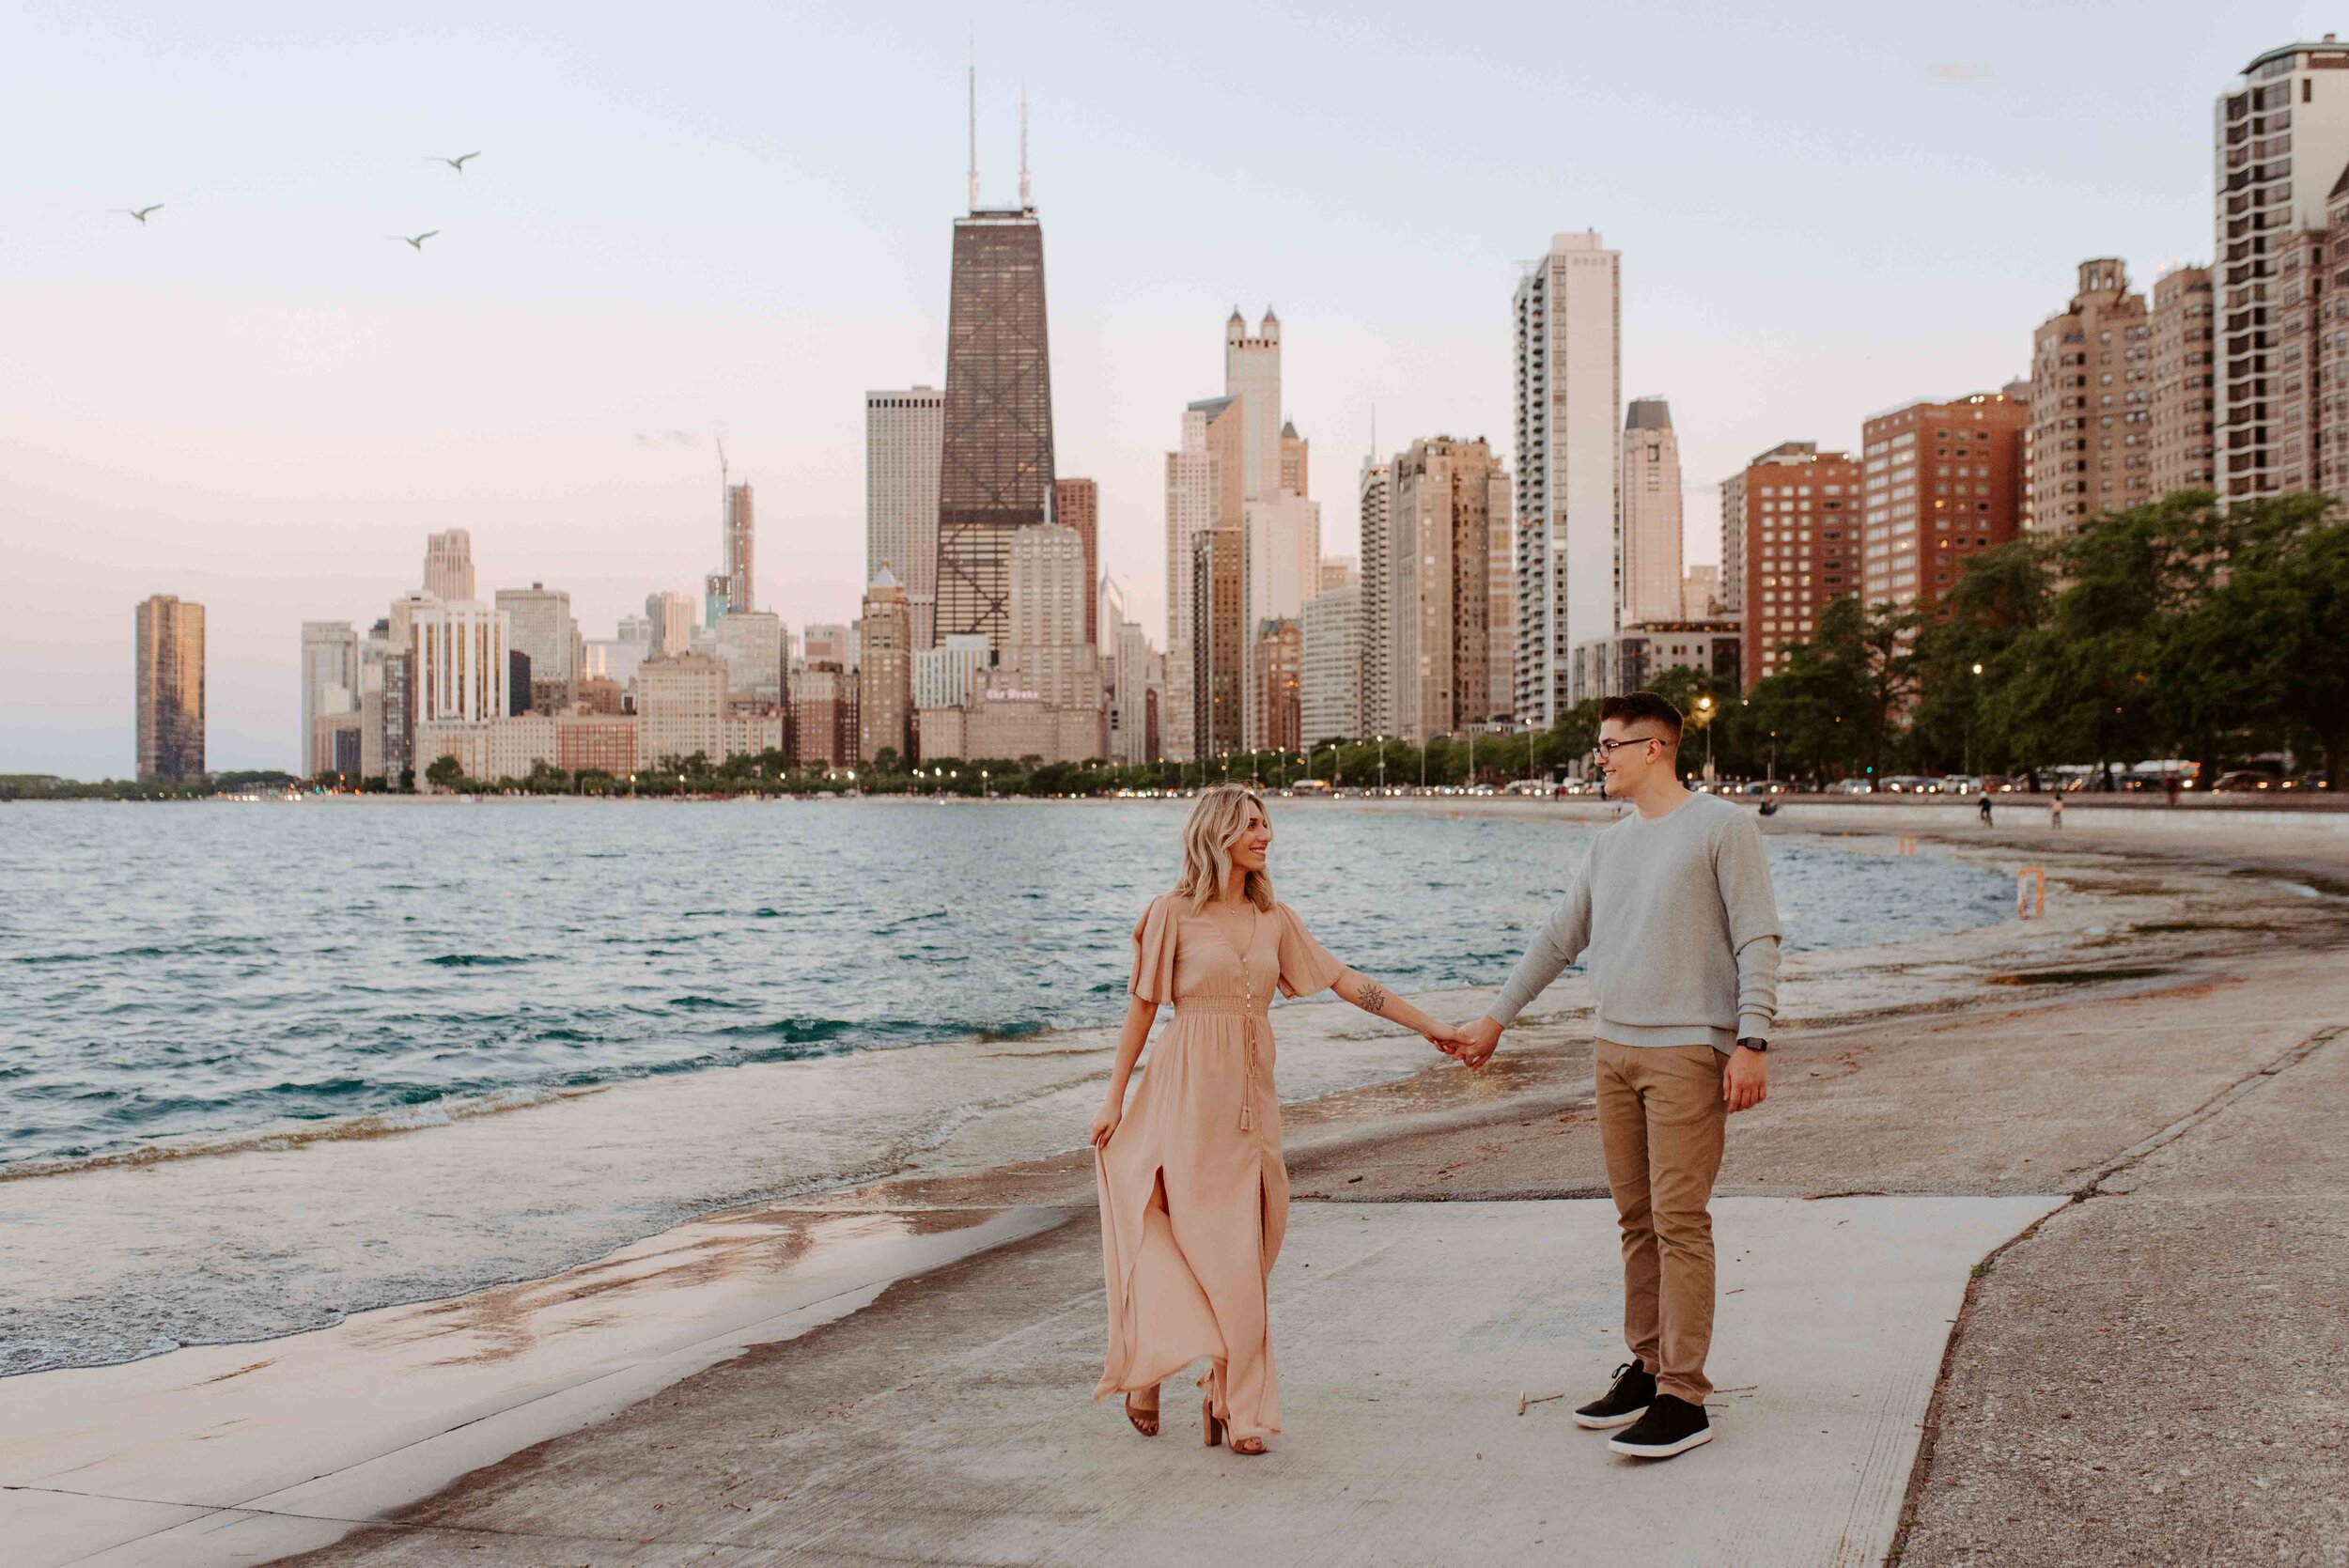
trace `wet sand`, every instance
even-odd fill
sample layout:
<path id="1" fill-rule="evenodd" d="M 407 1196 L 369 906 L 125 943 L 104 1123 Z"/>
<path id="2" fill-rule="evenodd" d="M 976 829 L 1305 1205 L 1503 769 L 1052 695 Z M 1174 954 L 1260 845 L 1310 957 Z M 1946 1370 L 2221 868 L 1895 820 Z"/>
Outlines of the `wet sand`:
<path id="1" fill-rule="evenodd" d="M 1129 1438 L 1112 1412 L 1085 1408 L 1100 1294 L 1085 1156 L 1035 1154 L 1021 1111 L 974 1118 L 877 1182 L 711 1219 L 541 1283 L 355 1319 L 318 1340 L 301 1383 L 366 1392 L 430 1367 L 444 1389 L 344 1424 L 356 1445 L 313 1454 L 314 1491 L 281 1497 L 300 1395 L 270 1392 L 260 1350 L 183 1351 L 127 1367 L 15 1379 L 0 1435 L 0 1511 L 57 1548 L 33 1561 L 251 1561 L 382 1522 L 334 1548 L 335 1561 L 536 1561 L 559 1540 L 569 1561 L 858 1560 L 810 1523 L 844 1517 L 956 1460 L 874 1421 L 894 1409 L 950 1445 L 988 1446 L 990 1390 L 944 1364 L 978 1326 L 1039 1350 L 1032 1372 L 1067 1409 L 1040 1426 L 1085 1448 Z M 1833 1193 L 2061 1203 L 2116 1158 L 2248 1082 L 2289 1084 L 2272 1065 L 2349 1010 L 2338 951 L 2346 931 L 2341 901 L 2291 888 L 2349 871 L 2349 836 L 2295 830 L 2288 854 L 2244 853 L 2239 833 L 2092 834 L 2078 812 L 2063 843 L 1928 826 L 1919 849 L 2046 865 L 2051 887 L 2046 919 L 1877 949 L 1805 955 L 1789 966 L 1786 1042 L 1771 1102 L 1735 1126 L 1723 1192 L 1797 1206 Z M 1344 1255 L 1341 1220 L 1478 1198 L 1555 1212 L 1569 1232 L 1603 1190 L 1589 1110 L 1585 998 L 1560 985 L 1480 1076 L 1445 1065 L 1306 1098 L 1287 1113 L 1300 1220 Z M 1129 1505 L 1141 1543 L 1154 1540 L 1147 1492 L 1055 1498 L 1048 1452 L 996 1478 L 1004 1518 Z M 1364 1287 L 1441 1266 L 1439 1234 L 1420 1229 L 1371 1246 Z M 1543 1359 L 1562 1383 L 1605 1374 L 1604 1281 L 1595 1311 Z M 941 1544 L 966 1539 L 908 1502 L 899 1560 L 1091 1560 L 1080 1555 L 957 1557 Z M 1290 1039 L 1345 1040 L 1348 1015 L 1330 1005 L 1283 1013 L 1283 1091 L 1299 1094 Z M 695 1482 L 723 1457 L 792 1506 L 729 1508 Z M 1103 1065 L 1099 1042 L 1069 1043 L 1068 1113 L 1081 1121 Z M 1495 1429 L 1517 1441 L 1565 1442 L 1551 1405 Z M 1365 1421 L 1337 1346 L 1327 1346 L 1339 1379 L 1317 1392 Z M 1889 1540 L 1901 1489 L 1876 1486 L 1869 1538 Z M 106 1417 L 88 1380 L 137 1374 Z M 606 1381 L 599 1398 L 562 1397 L 585 1367 Z M 1439 1011 L 1469 1017 L 1484 1001 L 1475 992 L 1438 998 Z M 1318 1438 L 1299 1429 L 1281 1445 L 1301 1465 Z M 1447 1431 L 1482 1432 L 1487 1414 L 1454 1410 Z M 1788 812 L 1771 831 L 1841 831 Z M 1918 1518 L 1932 1514 L 1936 1463 L 1918 1486 Z M 1920 1343 L 1929 1390 L 1943 1327 Z M 972 1252 L 1005 1226 L 1027 1239 Z M 1331 1543 L 1367 1519 L 1330 1518 Z M 1896 853 L 1890 833 L 1847 842 Z"/>

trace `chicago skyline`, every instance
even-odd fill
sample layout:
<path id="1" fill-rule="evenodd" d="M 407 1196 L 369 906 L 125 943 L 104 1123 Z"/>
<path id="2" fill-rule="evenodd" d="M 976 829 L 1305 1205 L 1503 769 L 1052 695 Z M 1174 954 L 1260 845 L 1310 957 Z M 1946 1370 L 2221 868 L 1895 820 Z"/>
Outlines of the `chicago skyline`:
<path id="1" fill-rule="evenodd" d="M 629 602 L 610 586 L 610 567 L 599 560 L 590 562 L 590 570 L 572 571 L 540 551 L 534 551 L 530 542 L 529 517 L 537 503 L 525 502 L 517 514 L 518 527 L 510 532 L 501 526 L 498 549 L 506 556 L 490 574 L 494 581 L 512 582 L 525 582 L 535 577 L 564 581 L 581 604 L 582 618 L 592 623 L 601 619 L 614 606 L 614 601 L 624 604 Z M 2200 122 L 2189 128 L 2192 137 L 2201 144 L 2197 158 L 2208 158 L 2211 147 L 2209 122 L 2200 117 L 2208 112 L 2214 86 L 2239 68 L 2248 53 L 2236 43 L 2227 43 L 2224 55 L 2216 60 L 2198 54 L 2190 42 L 2181 54 L 2174 40 L 2169 47 L 2170 54 L 2176 56 L 2167 69 L 2170 70 L 2170 82 L 2184 79 L 2191 90 L 2185 95 L 2189 112 L 2186 118 Z M 1126 497 L 1128 505 L 1135 497 L 1131 489 L 1112 482 L 1105 484 L 1104 489 L 1108 504 L 1103 522 L 1106 536 L 1105 564 L 1114 570 L 1135 559 L 1129 552 L 1121 556 L 1116 541 L 1121 537 L 1130 541 L 1138 529 L 1145 535 L 1156 531 L 1145 511 L 1139 518 L 1131 508 L 1121 515 L 1119 497 Z M 367 496 L 369 480 L 364 464 L 352 470 L 334 493 L 348 500 L 342 507 L 351 520 L 334 531 L 338 539 L 348 537 L 355 553 L 375 549 L 366 520 L 375 511 L 375 505 Z M 1327 341 L 1315 345 L 1323 356 L 1312 374 L 1326 380 L 1334 373 L 1360 366 L 1360 348 L 1340 342 L 1321 323 L 1327 308 L 1312 311 L 1291 311 L 1292 319 L 1316 322 L 1315 329 Z M 2060 269 L 2048 267 L 2049 253 L 2057 243 L 2032 233 L 2027 242 L 2033 257 L 2027 267 L 2007 269 L 2001 276 L 2012 279 L 2017 289 L 2027 286 L 2040 297 L 2039 310 L 2045 311 L 2048 272 L 2070 269 L 2070 259 L 2064 261 Z M 1955 387 L 1997 384 L 1994 376 L 1975 376 L 1959 381 L 1924 370 L 1901 373 L 1901 384 L 1887 390 L 1897 396 L 1921 390 L 1946 393 Z M 269 705 L 275 717 L 272 727 L 285 725 L 285 716 L 297 711 L 292 669 L 282 654 L 274 655 L 275 679 L 281 683 L 287 696 Z M 2107 243 L 2065 245 L 2077 256 L 2116 250 L 2127 255 L 2161 254 L 2141 242 L 2133 233 L 2118 233 Z M 699 589 L 702 571 L 709 565 L 705 549 L 694 549 L 690 571 L 681 572 L 666 567 L 637 574 L 640 584 L 644 576 L 673 582 L 683 582 Z M 1644 241 L 1630 247 L 1639 258 L 1639 267 L 1685 265 L 1686 251 L 1677 259 L 1670 247 L 1658 247 Z M 1684 408 L 1691 395 L 1686 382 L 1642 369 L 1637 375 L 1641 383 L 1664 386 Z M 1137 608 L 1143 611 L 1146 621 L 1153 619 L 1151 598 L 1160 589 L 1149 573 L 1136 575 L 1134 586 Z M 2139 115 L 2136 118 L 2143 120 L 2142 131 L 2156 139 L 2176 134 L 2166 116 L 2176 116 L 2174 106 L 2156 116 Z M 1475 422 L 1465 416 L 1446 412 L 1439 420 L 1408 420 L 1404 428 L 1472 427 Z M 1260 281 L 1271 285 L 1262 290 L 1287 300 L 1296 287 L 1282 276 L 1260 272 Z M 336 591 L 303 607 L 313 612 L 340 610 L 350 599 L 343 594 Z M 306 472 L 302 466 L 314 460 L 314 453 L 298 448 L 285 454 L 288 475 Z M 820 580 L 795 578 L 782 590 L 787 597 L 819 592 Z M 1883 395 L 1862 398 L 1856 380 L 1852 396 L 1855 407 L 1862 411 L 1871 407 L 1880 407 L 1893 398 Z M 1845 419 L 1802 421 L 1797 429 L 1806 425 L 1821 431 L 1844 431 L 1850 427 Z M 1441 311 L 1455 307 L 1439 293 L 1432 296 L 1415 291 L 1411 298 L 1415 305 L 1434 304 Z M 789 495 L 788 509 L 793 510 L 804 505 L 809 493 L 795 474 L 795 483 Z M 1707 443 L 1717 443 L 1726 438 L 1717 433 L 1719 421 L 1699 421 L 1699 428 L 1707 432 L 1698 439 Z M 245 628 L 253 623 L 251 616 L 240 613 L 226 624 L 232 629 L 227 634 L 239 637 L 246 636 Z M 2016 234 L 1991 237 L 2014 249 L 2022 244 L 2028 225 L 2018 223 Z M 2207 163 L 2197 166 L 2191 183 L 2201 187 L 2204 193 L 2198 200 L 2208 200 Z M 842 607 L 838 613 L 853 603 L 853 594 L 827 593 L 824 602 Z M 298 616 L 285 620 L 277 646 L 282 649 L 299 625 Z M 2011 346 L 2001 348 L 1997 355 L 2003 370 L 2013 370 L 2016 357 Z M 216 645 L 224 633 L 221 607 L 216 601 L 213 606 L 214 638 Z M 1046 125 L 1057 124 L 1065 131 L 1067 121 L 1065 106 L 1054 106 L 1053 115 L 1060 117 L 1047 116 Z M 448 520 L 471 521 L 473 533 L 480 535 L 481 515 L 468 519 L 460 512 L 452 517 L 443 512 Z M 784 525 L 804 534 L 806 527 L 803 513 L 788 518 Z M 1658 340 L 1652 334 L 1643 338 L 1638 333 L 1626 333 L 1626 344 L 1655 343 Z M 1601 218 L 1615 210 L 1616 203 L 1609 202 L 1588 213 L 1592 218 Z M 20 710 L 15 722 L 21 722 L 46 710 L 37 706 Z M 700 474 L 706 474 L 707 445 L 691 466 Z M 2129 54 L 2141 77 L 2144 67 L 2141 52 L 2132 48 Z M 1517 245 L 1486 246 L 1491 255 L 1505 256 Z M 659 455 L 663 437 L 655 434 L 646 456 Z M 936 357 L 926 356 L 919 360 L 908 359 L 901 362 L 909 365 L 938 364 Z M 224 410 L 234 406 L 235 391 L 233 385 L 224 389 L 230 400 L 223 405 Z M 1228 282 L 1208 285 L 1218 295 L 1229 291 Z M 232 591 L 241 596 L 251 593 L 254 585 L 240 583 Z M 1856 285 L 1852 273 L 1842 274 L 1842 285 L 1848 288 Z M 1348 542 L 1342 532 L 1329 542 L 1340 548 Z M 582 540 L 591 551 L 597 548 L 593 536 L 582 535 Z M 1988 91 L 2003 91 L 2007 89 L 1976 87 L 1966 90 L 1976 95 Z M 1635 287 L 1625 307 L 1630 310 L 1640 292 Z M 1333 416 L 1341 423 L 1351 423 L 1360 414 Z M 1581 218 L 1585 214 L 1579 212 L 1559 215 L 1571 221 Z M 1112 465 L 1087 462 L 1078 466 L 1094 469 Z M 931 162 L 935 163 L 935 138 L 928 151 Z M 175 207 L 172 213 L 185 213 L 185 205 Z M 2174 88 L 2168 95 L 2173 101 L 2180 96 Z M 1326 427 L 1319 432 L 1326 442 L 1330 433 Z M 2174 227 L 2174 212 L 2164 221 Z M 1486 428 L 1494 427 L 1499 421 L 1486 420 Z M 1087 222 L 1097 221 L 1097 214 L 1088 214 Z M 1850 437 L 1840 434 L 1838 439 L 1847 443 Z M 805 610 L 794 614 L 794 619 L 804 617 Z M 220 706 L 216 692 L 215 709 L 216 719 Z M 1521 218 L 1517 226 L 1520 234 L 1524 229 Z M 458 394 L 458 403 L 464 402 L 462 391 Z M 2195 242 L 2190 236 L 2184 243 L 2189 246 Z M 1825 347 L 1829 353 L 1834 352 L 1831 343 Z M 708 423 L 700 423 L 700 428 L 708 430 Z M 396 432 L 399 427 L 396 421 L 391 428 Z M 696 527 L 696 538 L 705 537 Z M 1740 442 L 1749 451 L 1753 445 Z M 2148 267 L 2149 275 L 2158 269 Z M 1954 98 L 1957 89 L 1948 89 Z M 1680 422 L 1685 426 L 1690 422 L 1685 418 Z M 757 466 L 764 469 L 768 466 L 762 461 Z M 1699 473 L 1709 472 L 1700 465 Z M 315 479 L 295 481 L 315 483 Z M 402 545 L 401 553 L 411 547 Z M 754 443 L 762 438 L 751 437 Z M 958 101 L 952 107 L 960 109 Z M 356 618 L 364 621 L 364 613 Z M 275 752 L 275 744 L 267 749 Z M 1079 375 L 1090 373 L 1080 369 Z M 929 209 L 935 213 L 935 203 Z M 1874 287 L 1863 282 L 1861 287 Z M 1219 268 L 1220 272 L 1230 269 Z"/>

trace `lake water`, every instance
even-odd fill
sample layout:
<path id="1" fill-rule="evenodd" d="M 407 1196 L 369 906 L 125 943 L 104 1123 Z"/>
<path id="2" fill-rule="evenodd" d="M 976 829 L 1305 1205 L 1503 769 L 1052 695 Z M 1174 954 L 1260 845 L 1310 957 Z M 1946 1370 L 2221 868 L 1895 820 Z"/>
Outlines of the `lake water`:
<path id="1" fill-rule="evenodd" d="M 0 1167 L 114 1155 L 157 1139 L 232 1135 L 291 1120 L 432 1112 L 449 1103 L 670 1073 L 976 1036 L 1012 1036 L 1113 1019 L 1122 1008 L 1131 921 L 1171 881 L 1184 802 L 937 804 L 879 800 L 823 803 L 363 803 L 19 806 L 0 817 Z M 1274 802 L 1276 886 L 1340 957 L 1406 991 L 1498 983 L 1521 950 L 1526 927 L 1568 879 L 1595 829 L 1525 815 L 1448 817 L 1319 801 Z M 1995 874 L 1948 859 L 1863 856 L 1774 840 L 1769 853 L 1789 950 L 1845 946 L 1983 924 L 2003 916 L 2012 894 Z"/>
<path id="2" fill-rule="evenodd" d="M 0 1374 L 123 1360 L 189 1343 L 258 1340 L 325 1326 L 369 1308 L 550 1275 L 696 1216 L 903 1171 L 987 1170 L 1075 1147 L 1098 1099 L 1139 909 L 1171 882 L 1184 802 L 930 804 L 882 800 L 831 803 L 346 802 L 0 807 Z M 1455 815 L 1343 802 L 1274 801 L 1276 885 L 1339 956 L 1408 992 L 1499 983 L 1599 830 L 1542 806 Z M 1791 948 L 1841 947 L 1982 925 L 2006 918 L 2011 894 L 1999 873 L 1949 858 L 1850 853 L 1810 839 L 1772 837 L 1768 855 Z M 1408 1075 L 1433 1060 L 1419 1038 L 1327 1001 L 1281 1004 L 1276 1025 L 1282 1094 L 1299 1099 Z"/>

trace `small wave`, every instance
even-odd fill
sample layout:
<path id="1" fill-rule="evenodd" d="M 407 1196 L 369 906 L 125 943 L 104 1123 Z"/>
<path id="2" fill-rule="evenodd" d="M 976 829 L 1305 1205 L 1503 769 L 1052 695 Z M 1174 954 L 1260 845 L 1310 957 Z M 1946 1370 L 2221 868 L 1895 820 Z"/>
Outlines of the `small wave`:
<path id="1" fill-rule="evenodd" d="M 259 1092 L 265 1096 L 319 1098 L 332 1099 L 336 1097 L 368 1093 L 374 1086 L 363 1079 L 338 1078 L 309 1083 L 284 1081 L 270 1086 Z"/>
<path id="2" fill-rule="evenodd" d="M 950 912 L 946 909 L 941 908 L 921 913 L 904 916 L 874 927 L 874 935 L 885 934 L 910 925 L 946 918 Z"/>
<path id="3" fill-rule="evenodd" d="M 671 1008 L 688 1011 L 738 1010 L 753 1005 L 748 1002 L 693 994 L 670 998 L 666 1005 Z"/>
<path id="4" fill-rule="evenodd" d="M 848 1019 L 794 1017 L 732 1025 L 712 1032 L 712 1037 L 731 1039 L 778 1039 L 791 1046 L 827 1044 L 843 1039 L 858 1027 Z"/>
<path id="5" fill-rule="evenodd" d="M 293 1126 L 280 1126 L 232 1134 L 155 1141 L 126 1150 L 0 1166 L 0 1184 L 95 1169 L 135 1168 L 251 1151 L 281 1151 L 326 1141 L 368 1140 L 395 1136 L 425 1127 L 510 1112 L 597 1092 L 600 1086 L 581 1086 L 505 1090 L 467 1099 L 442 1099 L 406 1109 Z"/>
<path id="6" fill-rule="evenodd" d="M 431 966 L 450 968 L 490 967 L 506 967 L 526 964 L 535 960 L 525 956 L 499 955 L 466 954 L 450 954 L 437 956 L 425 961 Z"/>
<path id="7" fill-rule="evenodd" d="M 146 945 L 104 952 L 67 954 L 35 954 L 15 955 L 9 961 L 20 965 L 37 967 L 105 962 L 109 960 L 160 958 L 225 951 L 206 944 L 186 948 Z"/>

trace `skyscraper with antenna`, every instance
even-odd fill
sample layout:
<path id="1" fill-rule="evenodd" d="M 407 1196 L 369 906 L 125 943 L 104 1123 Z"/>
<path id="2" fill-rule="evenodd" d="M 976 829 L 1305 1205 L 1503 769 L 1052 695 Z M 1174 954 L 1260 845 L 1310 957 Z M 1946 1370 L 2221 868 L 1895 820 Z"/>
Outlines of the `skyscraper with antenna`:
<path id="1" fill-rule="evenodd" d="M 1011 534 L 1050 520 L 1055 476 L 1042 236 L 1034 203 L 1027 160 L 1025 96 L 1022 88 L 1019 201 L 1016 207 L 985 207 L 980 200 L 975 146 L 975 64 L 970 73 L 969 212 L 954 225 L 940 475 L 934 638 L 972 633 L 987 635 L 999 650 L 1008 630 Z"/>

